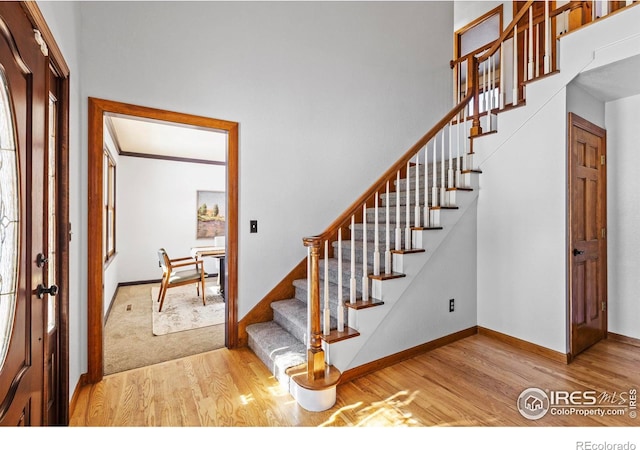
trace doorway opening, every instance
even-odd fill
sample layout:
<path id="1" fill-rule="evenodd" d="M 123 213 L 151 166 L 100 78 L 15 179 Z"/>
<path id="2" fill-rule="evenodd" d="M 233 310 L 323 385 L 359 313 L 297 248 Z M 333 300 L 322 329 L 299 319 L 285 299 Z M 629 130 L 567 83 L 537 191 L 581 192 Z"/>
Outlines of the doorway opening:
<path id="1" fill-rule="evenodd" d="M 229 348 L 237 348 L 237 253 L 238 219 L 238 123 L 234 122 L 139 106 L 95 98 L 89 98 L 88 221 L 89 236 L 103 237 L 104 220 L 108 217 L 104 204 L 105 192 L 104 181 L 109 171 L 105 169 L 104 157 L 105 117 L 129 117 L 141 119 L 148 123 L 167 123 L 217 132 L 225 134 L 227 139 L 225 162 L 226 178 L 225 185 L 226 201 L 225 263 L 221 275 L 225 282 L 224 290 L 225 302 L 225 329 L 224 336 L 225 346 Z M 88 246 L 88 383 L 94 383 L 102 379 L 104 371 L 104 312 L 105 308 L 104 289 L 104 269 L 108 248 L 102 238 L 90 239 Z M 162 207 L 162 199 L 158 198 L 158 206 Z"/>

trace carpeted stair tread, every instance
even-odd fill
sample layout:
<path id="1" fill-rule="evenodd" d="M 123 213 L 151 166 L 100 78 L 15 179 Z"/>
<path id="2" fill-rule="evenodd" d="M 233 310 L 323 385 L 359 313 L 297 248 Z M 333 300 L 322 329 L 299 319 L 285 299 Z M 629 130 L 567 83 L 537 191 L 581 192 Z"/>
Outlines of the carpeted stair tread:
<path id="1" fill-rule="evenodd" d="M 274 321 L 301 342 L 304 342 L 306 334 L 307 324 L 307 304 L 297 299 L 290 299 L 273 302 L 271 305 L 274 313 Z"/>
<path id="2" fill-rule="evenodd" d="M 246 330 L 248 335 L 248 345 L 279 381 L 286 382 L 287 378 L 285 373 L 286 369 L 306 362 L 306 347 L 304 343 L 293 336 L 275 322 L 276 321 L 258 323 L 247 326 Z"/>
<path id="3" fill-rule="evenodd" d="M 297 339 L 303 342 L 305 341 L 307 330 L 307 307 L 305 303 L 297 299 L 290 299 L 281 301 L 273 302 L 271 306 L 274 311 L 274 321 Z M 333 315 L 330 319 L 330 328 L 337 328 L 337 321 Z M 336 309 L 334 305 L 330 312 L 335 313 Z M 321 299 L 321 309 L 325 305 Z"/>

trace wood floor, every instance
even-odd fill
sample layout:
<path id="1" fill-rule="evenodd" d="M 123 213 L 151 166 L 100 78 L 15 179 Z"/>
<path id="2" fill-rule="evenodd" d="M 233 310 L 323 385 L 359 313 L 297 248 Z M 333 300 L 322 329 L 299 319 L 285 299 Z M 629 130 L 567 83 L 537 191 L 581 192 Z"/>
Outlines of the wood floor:
<path id="1" fill-rule="evenodd" d="M 640 347 L 608 339 L 587 350 L 568 365 L 517 349 L 488 336 L 475 335 L 338 386 L 336 405 L 329 411 L 314 414 L 303 410 L 276 382 L 265 367 L 249 349 L 233 350 L 222 349 L 108 376 L 98 384 L 84 387 L 79 394 L 70 422 L 73 427 L 92 426 L 147 427 L 151 426 L 282 427 L 296 426 L 313 427 L 400 426 L 429 427 L 433 426 L 546 427 L 566 426 L 595 427 L 606 426 L 639 427 L 640 418 L 633 418 L 628 407 L 622 416 L 607 415 L 621 401 L 629 407 L 629 391 L 640 388 Z M 516 403 L 523 390 L 534 387 L 547 391 L 596 391 L 602 415 L 554 415 L 550 412 L 538 420 L 525 419 L 518 411 Z"/>

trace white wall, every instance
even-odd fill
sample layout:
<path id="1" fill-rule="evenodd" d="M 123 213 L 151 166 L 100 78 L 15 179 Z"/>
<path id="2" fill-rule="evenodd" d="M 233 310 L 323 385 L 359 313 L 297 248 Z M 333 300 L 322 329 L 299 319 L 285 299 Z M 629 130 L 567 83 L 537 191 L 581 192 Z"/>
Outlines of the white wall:
<path id="1" fill-rule="evenodd" d="M 190 247 L 214 244 L 212 239 L 196 239 L 197 215 L 197 191 L 225 191 L 225 166 L 200 164 L 154 159 L 120 156 L 117 170 L 117 242 L 119 266 L 118 279 L 119 283 L 160 279 L 161 271 L 158 265 L 158 248 L 165 248 L 170 258 L 176 258 L 189 256 Z M 207 258 L 207 263 L 211 263 L 211 258 Z"/>
<path id="2" fill-rule="evenodd" d="M 449 63 L 451 43 L 452 2 L 82 2 L 82 95 L 114 100 L 240 122 L 239 243 L 239 317 L 243 317 L 306 253 L 301 240 L 306 235 L 319 233 L 449 109 L 451 86 Z M 249 234 L 250 219 L 259 220 L 259 234 Z"/>
<path id="3" fill-rule="evenodd" d="M 567 112 L 571 112 L 576 114 L 594 124 L 602 128 L 605 128 L 605 105 L 603 101 L 597 99 L 585 89 L 574 82 L 567 85 Z"/>
<path id="4" fill-rule="evenodd" d="M 554 96 L 528 121 L 527 125 L 509 137 L 500 150 L 487 157 L 481 164 L 480 189 L 478 207 L 478 325 L 564 353 L 566 352 L 566 204 L 566 93 L 563 89 Z"/>
<path id="5" fill-rule="evenodd" d="M 637 174 L 640 163 L 640 155 L 637 142 L 637 119 L 640 115 L 640 95 L 609 102 L 605 105 L 607 137 L 607 172 L 608 268 L 608 299 L 609 303 L 608 318 L 608 331 L 640 340 L 640 296 L 640 278 L 639 274 L 640 236 L 637 229 L 640 222 L 640 179 Z"/>

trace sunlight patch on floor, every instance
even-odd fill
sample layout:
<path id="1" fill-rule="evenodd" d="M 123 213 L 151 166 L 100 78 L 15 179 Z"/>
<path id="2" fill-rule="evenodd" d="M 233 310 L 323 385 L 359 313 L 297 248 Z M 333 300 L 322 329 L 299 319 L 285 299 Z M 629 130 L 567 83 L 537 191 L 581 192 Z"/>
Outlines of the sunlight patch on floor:
<path id="1" fill-rule="evenodd" d="M 381 401 L 375 402 L 363 407 L 363 403 L 359 402 L 351 405 L 344 406 L 334 413 L 331 416 L 327 421 L 320 425 L 320 427 L 339 426 L 366 427 L 401 427 L 424 426 L 413 418 L 411 413 L 406 410 L 406 406 L 413 402 L 418 392 L 399 391 L 395 394 Z"/>

